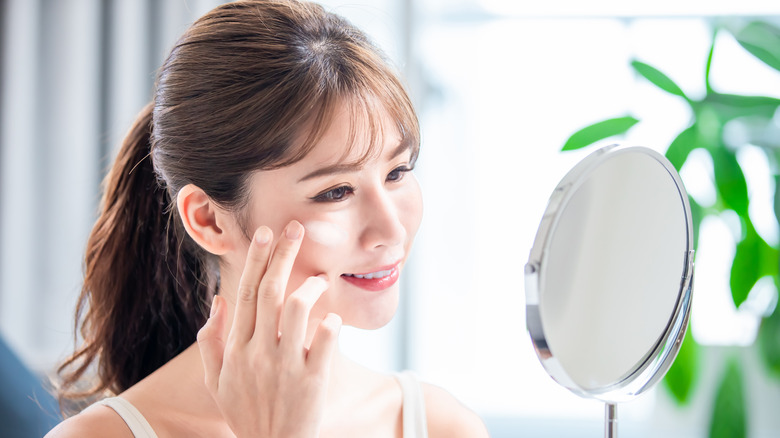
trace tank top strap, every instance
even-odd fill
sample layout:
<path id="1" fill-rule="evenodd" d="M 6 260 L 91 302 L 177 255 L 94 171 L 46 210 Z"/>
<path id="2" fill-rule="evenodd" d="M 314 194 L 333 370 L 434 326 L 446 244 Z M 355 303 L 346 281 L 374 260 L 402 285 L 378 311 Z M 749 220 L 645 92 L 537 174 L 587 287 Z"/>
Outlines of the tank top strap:
<path id="1" fill-rule="evenodd" d="M 130 429 L 135 438 L 158 438 L 151 426 L 139 411 L 128 401 L 120 397 L 111 397 L 99 401 L 94 404 L 99 405 L 103 405 L 112 408 L 124 421 Z"/>
<path id="2" fill-rule="evenodd" d="M 416 375 L 410 371 L 405 371 L 393 375 L 399 383 L 403 396 L 402 416 L 403 426 L 403 438 L 428 438 L 426 414 L 424 399 L 420 383 Z"/>

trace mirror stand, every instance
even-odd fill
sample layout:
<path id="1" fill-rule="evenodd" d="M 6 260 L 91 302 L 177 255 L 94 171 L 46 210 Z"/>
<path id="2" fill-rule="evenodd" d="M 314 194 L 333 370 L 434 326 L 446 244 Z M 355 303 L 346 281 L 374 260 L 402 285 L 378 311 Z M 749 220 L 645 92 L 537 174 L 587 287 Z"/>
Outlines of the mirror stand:
<path id="1" fill-rule="evenodd" d="M 605 438 L 617 438 L 617 404 L 608 402 L 605 405 Z"/>

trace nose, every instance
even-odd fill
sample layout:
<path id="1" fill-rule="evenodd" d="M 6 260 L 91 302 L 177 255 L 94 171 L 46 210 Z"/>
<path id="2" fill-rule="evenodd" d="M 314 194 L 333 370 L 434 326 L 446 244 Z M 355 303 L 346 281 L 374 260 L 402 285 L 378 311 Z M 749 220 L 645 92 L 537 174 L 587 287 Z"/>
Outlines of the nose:
<path id="1" fill-rule="evenodd" d="M 361 244 L 366 250 L 370 250 L 381 247 L 389 247 L 402 246 L 406 235 L 406 230 L 401 220 L 400 211 L 397 200 L 393 198 L 401 195 L 388 192 L 383 188 L 378 188 L 367 194 L 363 210 L 364 220 L 364 227 L 360 239 Z"/>

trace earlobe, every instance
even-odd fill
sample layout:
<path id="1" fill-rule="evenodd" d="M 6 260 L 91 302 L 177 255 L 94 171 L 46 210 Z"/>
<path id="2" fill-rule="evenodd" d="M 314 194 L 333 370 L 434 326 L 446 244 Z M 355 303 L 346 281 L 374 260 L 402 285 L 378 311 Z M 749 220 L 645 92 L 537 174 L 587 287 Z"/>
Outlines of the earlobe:
<path id="1" fill-rule="evenodd" d="M 188 184 L 181 189 L 177 195 L 177 208 L 185 229 L 195 242 L 207 251 L 216 255 L 224 255 L 230 248 L 230 238 L 224 227 L 228 214 L 218 207 L 214 201 L 201 189 L 193 184 Z"/>

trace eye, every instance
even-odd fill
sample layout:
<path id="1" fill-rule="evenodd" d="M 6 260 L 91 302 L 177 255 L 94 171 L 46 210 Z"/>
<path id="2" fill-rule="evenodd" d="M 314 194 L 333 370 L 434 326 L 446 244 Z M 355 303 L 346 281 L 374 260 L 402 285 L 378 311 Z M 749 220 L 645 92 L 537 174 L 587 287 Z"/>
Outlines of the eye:
<path id="1" fill-rule="evenodd" d="M 402 180 L 405 174 L 405 173 L 409 172 L 413 170 L 412 168 L 406 165 L 402 165 L 394 169 L 389 173 L 387 177 L 387 181 L 396 182 Z"/>
<path id="2" fill-rule="evenodd" d="M 343 185 L 326 191 L 312 198 L 316 202 L 337 202 L 345 200 L 348 196 L 354 193 L 355 189 L 352 187 L 347 185 Z"/>

